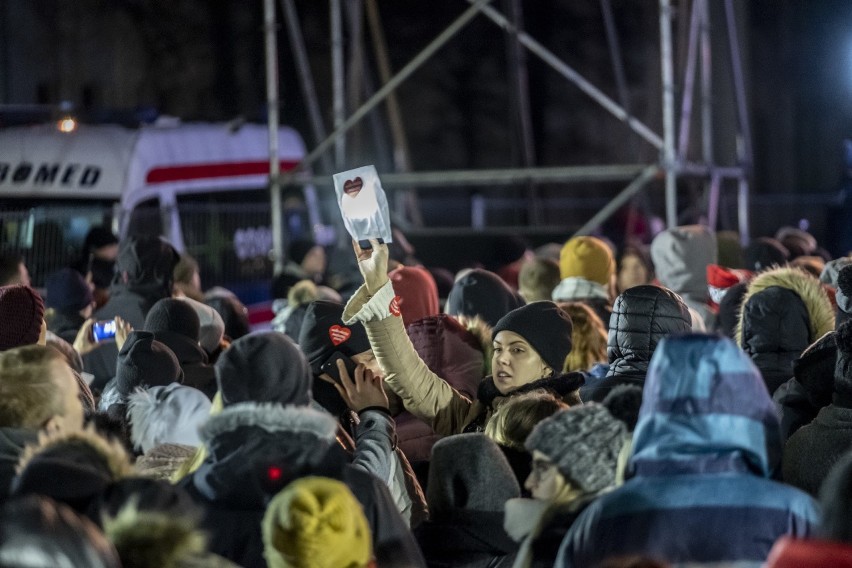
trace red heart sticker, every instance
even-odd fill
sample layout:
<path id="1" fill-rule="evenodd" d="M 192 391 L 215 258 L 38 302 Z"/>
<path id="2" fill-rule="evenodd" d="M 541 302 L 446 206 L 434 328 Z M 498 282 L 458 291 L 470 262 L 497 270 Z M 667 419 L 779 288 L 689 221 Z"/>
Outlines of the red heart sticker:
<path id="1" fill-rule="evenodd" d="M 343 187 L 345 193 L 353 198 L 357 196 L 361 190 L 363 186 L 363 181 L 361 177 L 357 177 L 352 180 L 346 180 Z"/>
<path id="2" fill-rule="evenodd" d="M 338 325 L 334 325 L 329 328 L 328 334 L 331 340 L 334 345 L 337 346 L 348 340 L 351 335 L 351 332 L 350 328 L 345 327 Z"/>
<path id="3" fill-rule="evenodd" d="M 399 317 L 401 314 L 400 306 L 401 300 L 400 296 L 395 296 L 391 301 L 389 305 L 389 309 L 390 313 L 394 316 Z"/>

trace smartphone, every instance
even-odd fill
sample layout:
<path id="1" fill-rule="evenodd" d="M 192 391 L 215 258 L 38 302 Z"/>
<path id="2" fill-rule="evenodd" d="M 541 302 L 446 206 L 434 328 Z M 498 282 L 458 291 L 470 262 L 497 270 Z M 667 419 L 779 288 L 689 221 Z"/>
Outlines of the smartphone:
<path id="1" fill-rule="evenodd" d="M 348 357 L 340 352 L 338 351 L 332 354 L 326 362 L 321 365 L 320 369 L 323 373 L 327 373 L 337 384 L 341 384 L 341 379 L 337 363 L 338 360 L 343 360 L 346 369 L 351 379 L 354 380 L 354 374 L 357 364 Z"/>
<path id="2" fill-rule="evenodd" d="M 115 320 L 104 320 L 95 322 L 92 326 L 92 334 L 95 342 L 99 342 L 115 338 L 116 326 Z"/>

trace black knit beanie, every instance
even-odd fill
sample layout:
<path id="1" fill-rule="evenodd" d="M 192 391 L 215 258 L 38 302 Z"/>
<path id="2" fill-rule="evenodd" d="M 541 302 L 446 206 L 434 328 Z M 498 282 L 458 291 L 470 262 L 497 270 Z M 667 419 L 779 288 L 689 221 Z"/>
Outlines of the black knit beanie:
<path id="1" fill-rule="evenodd" d="M 549 301 L 538 301 L 518 308 L 508 313 L 497 322 L 492 331 L 492 339 L 501 331 L 505 330 L 513 332 L 524 338 L 536 351 L 546 364 L 554 370 L 554 374 L 561 374 L 565 360 L 572 348 L 572 336 L 573 326 L 570 316 L 553 302 Z"/>
<path id="2" fill-rule="evenodd" d="M 163 386 L 176 382 L 183 382 L 183 371 L 175 354 L 165 345 L 154 339 L 154 334 L 146 331 L 133 331 L 128 336 L 118 355 L 116 370 L 116 390 L 125 397 L 132 393 L 136 387 L 145 388 L 155 386 Z"/>
<path id="3" fill-rule="evenodd" d="M 773 238 L 767 237 L 761 237 L 751 241 L 745 250 L 746 264 L 746 268 L 753 271 L 758 272 L 765 270 L 777 265 L 784 265 L 788 260 L 791 254 L 781 242 Z"/>
<path id="4" fill-rule="evenodd" d="M 835 342 L 837 346 L 837 356 L 834 373 L 834 394 L 833 401 L 835 405 L 847 408 L 852 408 L 852 322 L 846 322 L 839 327 L 834 335 Z"/>
<path id="5" fill-rule="evenodd" d="M 347 325 L 343 323 L 342 318 L 344 306 L 335 302 L 323 301 L 315 301 L 309 305 L 303 319 L 298 339 L 299 346 L 306 356 L 314 375 L 321 374 L 320 368 L 336 350 L 349 357 L 365 352 L 371 348 L 365 329 L 362 324 L 358 323 Z"/>
<path id="6" fill-rule="evenodd" d="M 516 293 L 496 274 L 482 269 L 473 269 L 455 282 L 448 296 L 445 310 L 447 314 L 455 316 L 461 315 L 473 317 L 478 315 L 492 327 L 504 316 L 514 309 L 524 305 L 524 300 Z"/>
<path id="7" fill-rule="evenodd" d="M 308 405 L 311 400 L 311 371 L 305 357 L 296 344 L 283 333 L 268 331 L 254 333 L 244 336 L 237 340 L 221 354 L 215 365 L 218 388 L 225 406 L 243 402 L 264 403 L 277 403 L 285 405 Z"/>
<path id="8" fill-rule="evenodd" d="M 155 303 L 147 314 L 144 325 L 145 331 L 154 332 L 175 332 L 187 337 L 196 342 L 199 340 L 200 328 L 200 320 L 196 311 L 190 304 L 184 301 L 172 298 L 163 298 Z"/>
<path id="9" fill-rule="evenodd" d="M 60 312 L 78 312 L 93 303 L 93 293 L 91 288 L 80 273 L 71 268 L 64 268 L 49 275 L 45 283 L 46 293 L 45 303 L 47 307 L 52 308 Z"/>

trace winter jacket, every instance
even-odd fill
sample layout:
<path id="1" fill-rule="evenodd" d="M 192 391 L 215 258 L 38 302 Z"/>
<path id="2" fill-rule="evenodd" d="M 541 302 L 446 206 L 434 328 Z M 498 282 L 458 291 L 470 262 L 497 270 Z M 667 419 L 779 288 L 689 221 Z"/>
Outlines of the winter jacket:
<path id="1" fill-rule="evenodd" d="M 757 566 L 765 560 L 775 540 L 784 535 L 807 537 L 818 524 L 817 505 L 807 494 L 769 479 L 780 458 L 778 418 L 756 367 L 729 339 L 702 335 L 689 335 L 663 340 L 656 351 L 647 378 L 629 466 L 633 475 L 620 487 L 594 501 L 575 522 L 562 543 L 555 567 L 590 567 L 611 556 L 635 554 L 646 555 L 674 565 L 686 563 L 748 563 Z"/>
<path id="2" fill-rule="evenodd" d="M 348 324 L 359 321 L 365 325 L 371 345 L 381 367 L 386 373 L 384 380 L 386 385 L 402 399 L 407 410 L 429 424 L 438 435 L 448 435 L 463 432 L 482 431 L 496 408 L 513 395 L 538 389 L 548 390 L 560 397 L 568 397 L 583 384 L 584 378 L 579 372 L 541 379 L 528 384 L 505 396 L 499 394 L 491 377 L 486 377 L 479 386 L 476 399 L 472 400 L 460 393 L 439 376 L 432 372 L 418 355 L 404 329 L 401 317 L 388 311 L 395 294 L 389 281 L 375 296 L 369 298 L 365 285 L 361 287 L 348 302 L 343 314 L 344 322 Z"/>
<path id="3" fill-rule="evenodd" d="M 822 409 L 812 423 L 801 428 L 790 437 L 784 448 L 782 473 L 784 481 L 809 493 L 814 496 L 818 495 L 822 483 L 835 463 L 852 447 L 852 408 L 846 408 L 833 404 Z"/>
<path id="4" fill-rule="evenodd" d="M 208 454 L 200 468 L 180 483 L 206 511 L 203 526 L 210 534 L 210 550 L 248 568 L 265 566 L 260 524 L 268 500 L 290 481 L 310 474 L 338 479 L 346 483 L 363 507 L 372 532 L 374 550 L 378 558 L 408 566 L 424 566 L 423 561 L 405 522 L 396 509 L 386 487 L 379 479 L 348 463 L 335 441 L 337 423 L 330 415 L 310 408 L 269 404 L 240 403 L 228 407 L 207 422 L 200 432 Z"/>
<path id="5" fill-rule="evenodd" d="M 807 347 L 828 332 L 834 329 L 834 315 L 827 295 L 817 280 L 799 269 L 785 267 L 770 270 L 758 275 L 750 284 L 743 301 L 740 317 L 735 333 L 737 343 L 749 355 L 760 370 L 770 394 L 793 375 L 793 362 L 800 357 Z"/>
<path id="6" fill-rule="evenodd" d="M 195 388 L 202 392 L 212 400 L 217 390 L 217 386 L 214 367 L 207 364 L 207 355 L 197 342 L 182 334 L 168 331 L 159 331 L 154 333 L 155 340 L 159 341 L 165 345 L 174 352 L 184 373 L 184 379 L 182 384 Z"/>
<path id="7" fill-rule="evenodd" d="M 445 380 L 454 389 L 470 399 L 474 398 L 487 363 L 486 359 L 491 337 L 487 325 L 475 318 L 465 327 L 450 315 L 442 314 L 421 319 L 408 326 L 407 333 L 417 353 L 431 371 Z M 407 411 L 395 416 L 400 447 L 412 462 L 429 460 L 432 446 L 440 438 L 427 423 L 420 420 Z"/>
<path id="8" fill-rule="evenodd" d="M 510 568 L 514 560 L 514 556 L 518 546 L 503 530 L 503 513 L 459 510 L 447 515 L 429 521 L 416 528 L 414 533 L 426 559 L 426 563 L 429 568 Z"/>
<path id="9" fill-rule="evenodd" d="M 34 444 L 38 441 L 38 431 L 33 429 L 17 428 L 0 428 L 0 503 L 10 495 L 12 481 L 16 474 L 16 469 L 25 445 Z"/>
<path id="10" fill-rule="evenodd" d="M 642 388 L 650 361 L 659 341 L 669 335 L 688 333 L 691 328 L 691 318 L 686 306 L 679 296 L 667 289 L 651 285 L 640 285 L 624 291 L 616 300 L 609 323 L 607 346 L 609 365 L 605 379 L 590 378 L 585 387 L 581 389 L 580 396 L 585 401 L 601 402 L 612 388 L 620 384 L 634 384 Z"/>
<path id="11" fill-rule="evenodd" d="M 713 329 L 715 324 L 714 316 L 708 304 L 709 294 L 707 283 L 706 269 L 709 264 L 717 264 L 717 247 L 715 234 L 707 228 L 699 225 L 690 225 L 667 229 L 656 236 L 652 242 L 650 250 L 657 279 L 664 286 L 679 295 L 691 310 L 698 314 L 701 319 L 693 322 L 693 330 Z"/>

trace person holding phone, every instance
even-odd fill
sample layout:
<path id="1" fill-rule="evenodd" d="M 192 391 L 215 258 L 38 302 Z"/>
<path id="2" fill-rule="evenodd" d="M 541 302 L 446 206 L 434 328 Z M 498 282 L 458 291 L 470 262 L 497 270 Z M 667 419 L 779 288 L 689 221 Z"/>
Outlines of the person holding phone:
<path id="1" fill-rule="evenodd" d="M 345 325 L 342 320 L 343 304 L 326 301 L 315 301 L 308 306 L 299 336 L 299 346 L 306 356 L 313 375 L 312 396 L 317 403 L 337 418 L 341 427 L 354 441 L 353 463 L 376 475 L 387 483 L 397 506 L 412 527 L 426 517 L 425 497 L 404 454 L 398 449 L 395 424 L 391 414 L 389 402 L 382 385 L 382 373 L 373 354 L 363 326 L 359 324 Z"/>
<path id="2" fill-rule="evenodd" d="M 353 245 L 365 283 L 351 298 L 343 313 L 343 322 L 348 325 L 361 323 L 365 326 L 371 347 L 384 374 L 384 383 L 402 399 L 406 409 L 431 425 L 437 434 L 446 435 L 467 432 L 482 431 L 497 407 L 514 395 L 539 389 L 550 391 L 570 404 L 579 404 L 578 388 L 585 382 L 580 373 L 563 374 L 565 361 L 572 348 L 572 323 L 569 316 L 553 302 L 544 301 L 531 303 L 511 311 L 498 321 L 492 331 L 493 351 L 492 362 L 492 376 L 484 378 L 474 401 L 456 391 L 443 379 L 431 371 L 418 355 L 406 333 L 399 308 L 399 303 L 387 274 L 388 247 L 373 240 L 371 249 L 363 249 L 357 242 Z"/>

